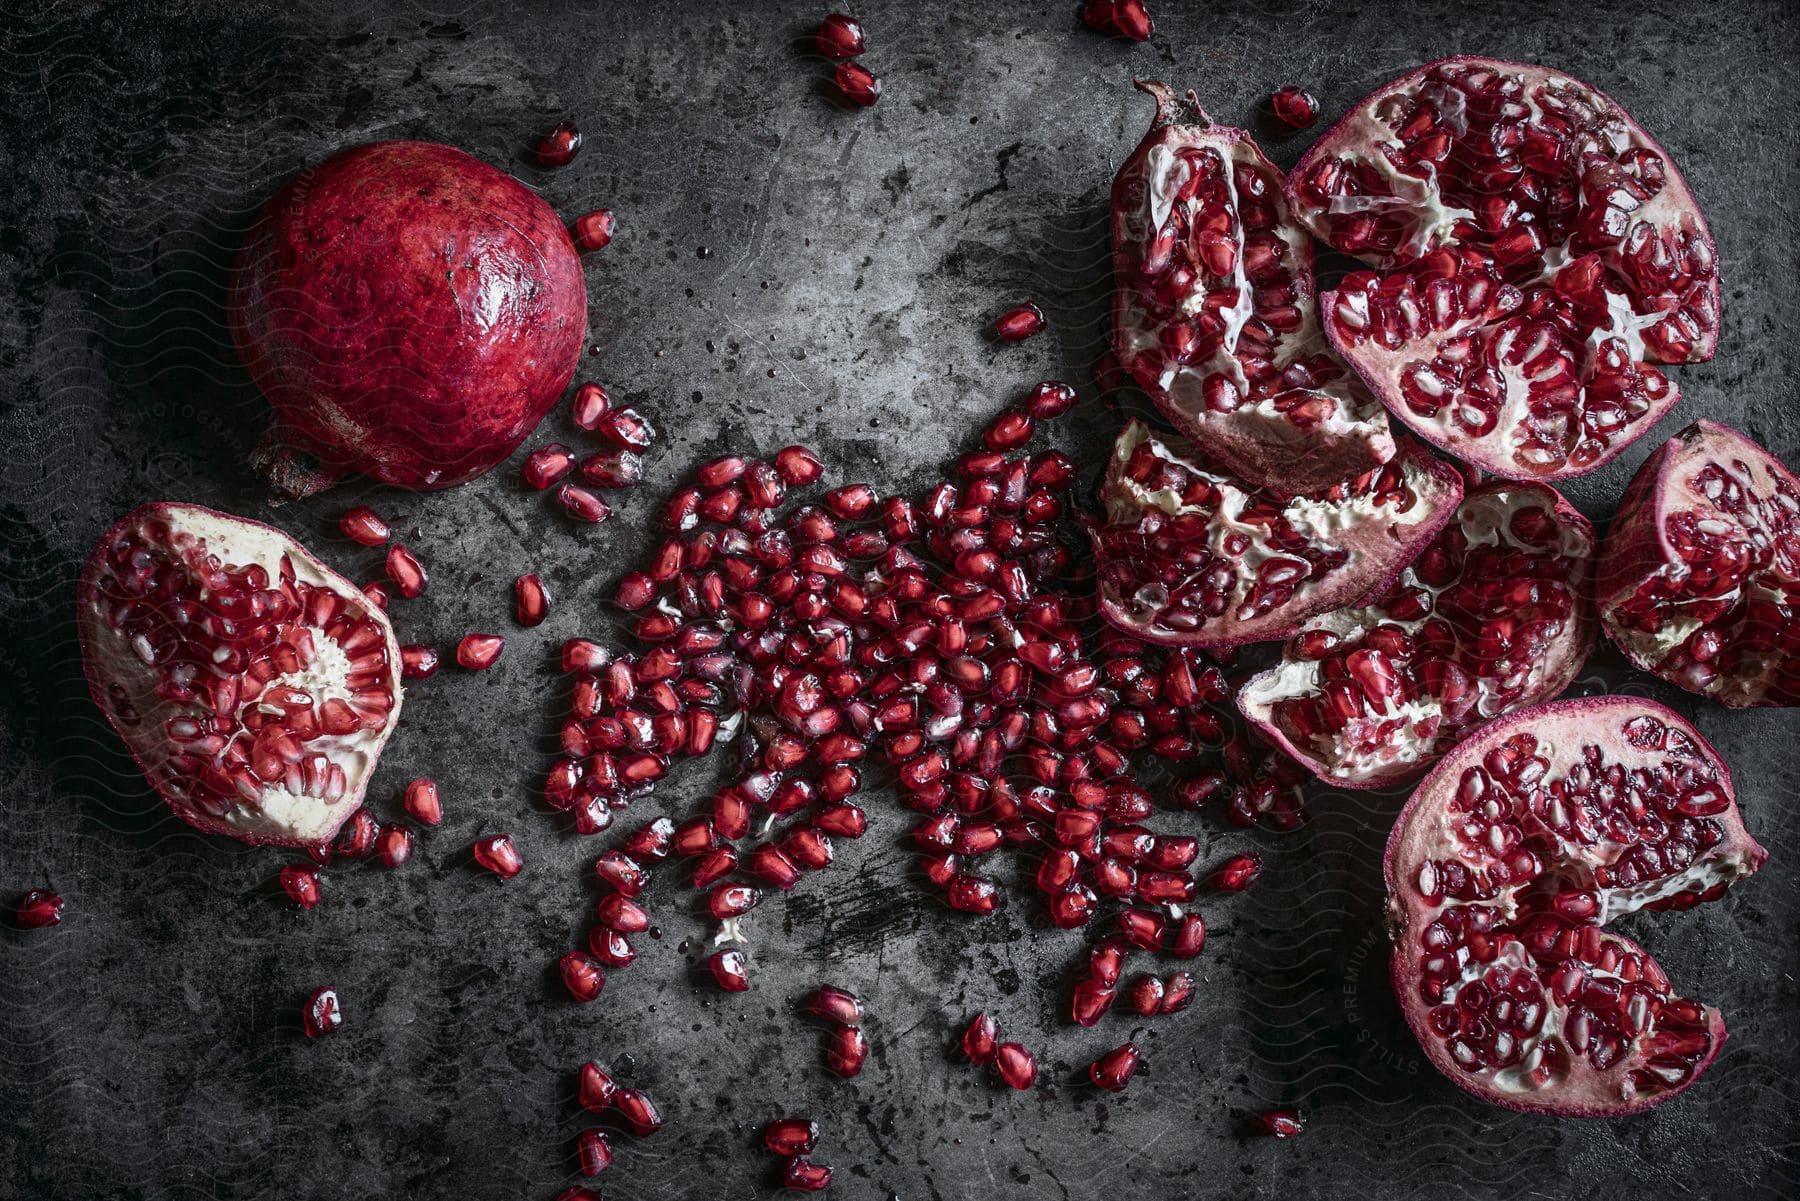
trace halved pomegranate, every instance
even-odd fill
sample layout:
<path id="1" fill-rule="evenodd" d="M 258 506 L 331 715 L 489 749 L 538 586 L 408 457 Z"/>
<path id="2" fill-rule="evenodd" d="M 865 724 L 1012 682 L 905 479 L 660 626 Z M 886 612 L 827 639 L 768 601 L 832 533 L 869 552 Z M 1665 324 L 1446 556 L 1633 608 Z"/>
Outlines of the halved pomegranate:
<path id="1" fill-rule="evenodd" d="M 1463 483 L 1454 468 L 1421 450 L 1410 450 L 1377 469 L 1314 496 L 1285 500 L 1202 465 L 1193 446 L 1132 420 L 1118 438 L 1100 490 L 1108 521 L 1092 528 L 1102 614 L 1115 625 L 1148 641 L 1169 645 L 1218 647 L 1286 638 L 1310 618 L 1381 591 L 1448 520 L 1462 496 Z"/>
<path id="2" fill-rule="evenodd" d="M 1170 420 L 1234 473 L 1284 495 L 1316 492 L 1382 464 L 1395 453 L 1386 415 L 1324 343 L 1314 306 L 1313 251 L 1307 232 L 1291 217 L 1282 193 L 1283 177 L 1244 130 L 1213 124 L 1191 91 L 1182 100 L 1166 84 L 1136 81 L 1158 104 L 1150 129 L 1115 177 L 1112 194 L 1112 235 L 1115 282 L 1113 347 L 1119 361 Z"/>
<path id="3" fill-rule="evenodd" d="M 1719 284 L 1713 243 L 1697 204 L 1668 154 L 1606 95 L 1561 71 L 1482 58 L 1458 57 L 1427 64 L 1365 97 L 1306 153 L 1288 180 L 1287 197 L 1297 217 L 1328 243 L 1389 273 L 1354 272 L 1319 300 L 1326 335 L 1394 414 L 1427 439 L 1476 465 L 1507 478 L 1555 480 L 1592 471 L 1649 430 L 1679 395 L 1656 365 L 1710 359 L 1719 331 Z"/>
<path id="4" fill-rule="evenodd" d="M 1365 607 L 1335 610 L 1315 618 L 1289 640 L 1280 664 L 1250 679 L 1238 693 L 1238 706 L 1266 735 L 1324 781 L 1348 788 L 1381 788 L 1415 778 L 1473 727 L 1503 713 L 1555 697 L 1574 678 L 1594 642 L 1596 627 L 1590 602 L 1596 539 L 1589 522 L 1547 485 L 1494 481 L 1468 491 L 1454 518 L 1407 568 L 1382 598 Z"/>
<path id="5" fill-rule="evenodd" d="M 1598 598 L 1601 617 L 1612 638 L 1640 668 L 1732 707 L 1800 705 L 1800 480 L 1764 449 L 1729 427 L 1701 420 L 1680 433 L 1646 461 L 1627 490 L 1604 547 L 1599 568 Z"/>
<path id="6" fill-rule="evenodd" d="M 1570 1116 L 1618 1115 L 1650 1108 L 1689 1087 L 1720 1052 L 1726 1032 L 1718 1011 L 1679 995 L 1657 963 L 1635 943 L 1598 927 L 1642 908 L 1680 909 L 1721 896 L 1730 884 L 1756 871 L 1767 855 L 1745 830 L 1734 800 L 1728 769 L 1695 729 L 1667 707 L 1633 697 L 1611 696 L 1554 702 L 1510 713 L 1461 743 L 1422 781 L 1393 828 L 1385 859 L 1394 984 L 1401 1007 L 1432 1063 L 1456 1084 L 1487 1101 L 1516 1109 Z"/>
<path id="7" fill-rule="evenodd" d="M 135 509 L 104 535 L 89 557 L 78 584 L 78 624 L 89 690 L 149 780 L 178 816 L 198 828 L 255 843 L 314 845 L 326 842 L 357 806 L 401 709 L 400 652 L 386 614 L 357 588 L 276 528 L 193 505 L 159 502 Z"/>

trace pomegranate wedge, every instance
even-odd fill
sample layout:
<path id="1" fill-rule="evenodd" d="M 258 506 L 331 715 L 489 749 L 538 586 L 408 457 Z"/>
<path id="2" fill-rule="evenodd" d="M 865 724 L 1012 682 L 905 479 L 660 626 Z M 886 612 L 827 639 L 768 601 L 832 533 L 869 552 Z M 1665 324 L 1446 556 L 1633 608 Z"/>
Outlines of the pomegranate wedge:
<path id="1" fill-rule="evenodd" d="M 1494 481 L 1469 491 L 1454 517 L 1378 602 L 1321 614 L 1290 639 L 1280 664 L 1253 678 L 1239 692 L 1238 705 L 1272 740 L 1324 781 L 1348 788 L 1380 788 L 1415 778 L 1473 727 L 1505 712 L 1553 698 L 1565 688 L 1585 661 L 1597 633 L 1590 601 L 1596 540 L 1590 523 L 1547 485 Z"/>
<path id="2" fill-rule="evenodd" d="M 1395 453 L 1386 415 L 1326 345 L 1316 320 L 1311 239 L 1288 211 L 1281 174 L 1244 130 L 1213 124 L 1190 91 L 1184 101 L 1163 83 L 1137 82 L 1158 104 L 1150 130 L 1116 175 L 1112 193 L 1112 236 L 1115 279 L 1113 348 L 1121 363 L 1173 424 L 1236 474 L 1285 496 L 1318 491 L 1384 463 Z"/>
<path id="3" fill-rule="evenodd" d="M 1286 500 L 1202 465 L 1192 445 L 1133 420 L 1120 435 L 1101 487 L 1107 522 L 1092 528 L 1102 613 L 1111 623 L 1143 639 L 1166 645 L 1217 647 L 1287 638 L 1308 619 L 1382 591 L 1449 519 L 1462 495 L 1462 479 L 1451 466 L 1422 451 L 1409 451 L 1365 475 L 1314 496 Z"/>
<path id="4" fill-rule="evenodd" d="M 1599 563 L 1599 605 L 1608 634 L 1640 668 L 1732 707 L 1800 705 L 1800 480 L 1764 449 L 1729 427 L 1701 420 L 1680 433 L 1646 461 L 1626 491 Z"/>
<path id="5" fill-rule="evenodd" d="M 401 710 L 400 653 L 386 614 L 357 588 L 276 528 L 193 505 L 160 502 L 135 509 L 104 535 L 90 555 L 78 584 L 78 623 L 89 690 L 151 783 L 180 818 L 203 830 L 258 843 L 314 845 L 326 842 L 355 810 Z"/>
<path id="6" fill-rule="evenodd" d="M 1656 365 L 1703 361 L 1713 355 L 1719 328 L 1719 283 L 1713 243 L 1697 204 L 1668 154 L 1610 98 L 1564 72 L 1482 58 L 1450 58 L 1424 66 L 1365 97 L 1308 151 L 1287 181 L 1287 198 L 1297 218 L 1334 248 L 1360 257 L 1385 273 L 1355 271 L 1319 300 L 1328 339 L 1398 418 L 1445 450 L 1505 478 L 1553 480 L 1591 472 L 1649 430 L 1679 395 Z"/>
<path id="7" fill-rule="evenodd" d="M 1695 729 L 1672 711 L 1650 701 L 1614 696 L 1555 702 L 1510 713 L 1459 744 L 1425 777 L 1395 824 L 1386 852 L 1389 927 L 1394 936 L 1393 979 L 1401 1007 L 1432 1064 L 1466 1091 L 1500 1106 L 1565 1116 L 1611 1116 L 1647 1110 L 1691 1086 L 1718 1054 L 1726 1034 L 1719 1012 L 1680 995 L 1657 963 L 1634 943 L 1600 927 L 1640 909 L 1683 909 L 1718 896 L 1760 867 L 1767 855 L 1743 828 L 1725 765 Z"/>

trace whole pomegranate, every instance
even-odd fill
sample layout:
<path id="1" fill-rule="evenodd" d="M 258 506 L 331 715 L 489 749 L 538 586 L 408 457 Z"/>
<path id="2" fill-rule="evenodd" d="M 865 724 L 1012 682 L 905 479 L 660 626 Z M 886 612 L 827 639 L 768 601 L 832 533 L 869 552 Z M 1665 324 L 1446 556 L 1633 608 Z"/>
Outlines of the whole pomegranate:
<path id="1" fill-rule="evenodd" d="M 315 846 L 329 840 L 358 804 L 401 709 L 400 651 L 383 609 L 355 586 L 275 528 L 194 505 L 158 502 L 130 512 L 101 538 L 86 562 L 78 583 L 78 627 L 90 692 L 153 786 L 180 818 L 201 829 L 256 843 Z"/>
<path id="2" fill-rule="evenodd" d="M 273 424 L 255 459 L 279 495 L 307 496 L 354 472 L 407 489 L 439 489 L 471 480 L 504 460 L 553 405 L 574 374 L 586 325 L 586 291 L 576 250 L 551 207 L 517 180 L 451 146 L 398 140 L 355 147 L 308 169 L 270 200 L 242 247 L 229 284 L 229 324 L 240 358 L 274 408 Z"/>

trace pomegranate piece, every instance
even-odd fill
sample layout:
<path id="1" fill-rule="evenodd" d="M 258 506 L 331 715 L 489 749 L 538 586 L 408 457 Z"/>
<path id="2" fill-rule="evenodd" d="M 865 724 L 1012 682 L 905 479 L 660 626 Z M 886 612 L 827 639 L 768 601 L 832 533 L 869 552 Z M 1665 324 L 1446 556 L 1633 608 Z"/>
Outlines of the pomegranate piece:
<path id="1" fill-rule="evenodd" d="M 770 1152 L 781 1157 L 791 1157 L 809 1154 L 814 1148 L 818 1134 L 818 1124 L 810 1118 L 783 1118 L 772 1121 L 765 1127 L 764 1144 Z"/>
<path id="2" fill-rule="evenodd" d="M 382 826 L 376 841 L 376 853 L 387 867 L 400 867 L 410 860 L 413 850 L 413 836 L 410 829 L 401 824 L 387 824 Z"/>
<path id="3" fill-rule="evenodd" d="M 556 499 L 559 506 L 568 517 L 581 522 L 595 524 L 606 521 L 612 514 L 610 506 L 592 492 L 575 484 L 564 484 L 557 490 Z"/>
<path id="4" fill-rule="evenodd" d="M 1493 481 L 1468 491 L 1455 516 L 1380 598 L 1363 607 L 1342 609 L 1314 618 L 1288 640 L 1280 664 L 1248 681 L 1237 695 L 1238 706 L 1273 742 L 1321 779 L 1344 788 L 1379 788 L 1414 779 L 1473 728 L 1503 713 L 1558 696 L 1582 668 L 1596 635 L 1591 606 L 1596 540 L 1590 523 L 1546 485 Z"/>
<path id="5" fill-rule="evenodd" d="M 1137 1069 L 1140 1053 L 1136 1045 L 1129 1041 L 1096 1059 L 1089 1067 L 1089 1075 L 1093 1084 L 1102 1089 L 1114 1092 L 1123 1091 Z"/>
<path id="6" fill-rule="evenodd" d="M 1277 119 L 1285 125 L 1296 130 L 1308 128 L 1318 119 L 1318 103 L 1311 93 L 1296 85 L 1289 85 L 1279 89 L 1272 94 L 1269 101 L 1271 110 Z"/>
<path id="7" fill-rule="evenodd" d="M 1612 99 L 1562 71 L 1465 56 L 1427 64 L 1368 95 L 1306 153 L 1286 183 L 1293 212 L 1321 239 L 1379 269 L 1352 273 L 1319 301 L 1326 335 L 1395 416 L 1450 453 L 1504 478 L 1554 480 L 1593 471 L 1650 429 L 1679 396 L 1657 364 L 1705 361 L 1714 353 L 1720 322 L 1716 254 L 1703 216 L 1673 160 Z"/>
<path id="8" fill-rule="evenodd" d="M 65 902 L 60 895 L 46 889 L 33 889 L 25 893 L 20 899 L 15 909 L 15 919 L 20 927 L 26 929 L 48 928 L 60 923 Z M 313 900 L 311 904 L 302 901 L 288 885 L 288 871 L 309 871 L 310 869 L 283 869 L 282 883 L 289 896 L 304 908 L 312 908 L 317 902 L 316 872 L 314 876 Z"/>
<path id="9" fill-rule="evenodd" d="M 870 107 L 878 101 L 882 88 L 881 80 L 858 62 L 847 61 L 840 64 L 833 73 L 833 83 L 844 102 L 861 107 Z"/>
<path id="10" fill-rule="evenodd" d="M 1258 1120 L 1270 1136 L 1280 1139 L 1297 1137 L 1304 1131 L 1304 1125 L 1299 1115 L 1291 1110 L 1279 1109 L 1266 1112 L 1260 1115 Z"/>
<path id="11" fill-rule="evenodd" d="M 340 530 L 350 539 L 364 546 L 377 547 L 385 544 L 391 536 L 391 527 L 381 516 L 368 506 L 357 506 L 345 512 L 339 522 Z"/>
<path id="12" fill-rule="evenodd" d="M 504 650 L 505 640 L 502 635 L 468 634 L 460 641 L 456 654 L 457 663 L 468 670 L 485 670 L 492 667 Z"/>
<path id="13" fill-rule="evenodd" d="M 319 987 L 308 998 L 302 1009 L 302 1027 L 308 1038 L 315 1038 L 335 1033 L 341 1025 L 343 1017 L 338 995 L 332 987 Z"/>
<path id="14" fill-rule="evenodd" d="M 1286 638 L 1312 618 L 1384 589 L 1452 517 L 1464 489 L 1456 470 L 1422 451 L 1411 451 L 1368 473 L 1319 494 L 1287 501 L 1201 466 L 1195 447 L 1132 420 L 1120 435 L 1101 487 L 1107 522 L 1092 528 L 1102 615 L 1128 634 L 1168 646 L 1220 647 Z"/>
<path id="15" fill-rule="evenodd" d="M 573 241 L 582 252 L 591 252 L 605 248 L 612 239 L 616 223 L 615 215 L 611 209 L 597 209 L 578 217 L 573 226 Z"/>
<path id="16" fill-rule="evenodd" d="M 1040 332 L 1046 324 L 1045 314 L 1035 302 L 1025 302 L 1001 314 L 994 323 L 994 331 L 1001 341 L 1011 343 L 1022 341 Z"/>
<path id="17" fill-rule="evenodd" d="M 795 1157 L 787 1160 L 783 1167 L 783 1187 L 800 1191 L 820 1191 L 828 1187 L 832 1178 L 832 1170 L 829 1166 L 816 1164 L 806 1159 Z"/>
<path id="18" fill-rule="evenodd" d="M 1396 452 L 1386 414 L 1324 342 L 1313 302 L 1313 254 L 1310 238 L 1282 200 L 1282 176 L 1244 130 L 1213 124 L 1192 93 L 1181 99 L 1163 83 L 1138 83 L 1158 104 L 1150 129 L 1116 174 L 1112 192 L 1112 238 L 1114 271 L 1113 350 L 1120 364 L 1182 433 L 1202 445 L 1227 471 L 1284 496 L 1316 492 L 1387 462 Z"/>
<path id="19" fill-rule="evenodd" d="M 997 1053 L 998 1041 L 1001 1036 L 1000 1028 L 993 1018 L 985 1012 L 980 1012 L 972 1019 L 962 1038 L 962 1048 L 972 1063 L 982 1066 L 992 1063 Z"/>
<path id="20" fill-rule="evenodd" d="M 855 995 L 846 990 L 828 985 L 820 987 L 814 994 L 809 1004 L 810 1013 L 840 1025 L 856 1027 L 861 1025 L 864 1015 L 862 1003 Z"/>
<path id="21" fill-rule="evenodd" d="M 1800 480 L 1764 449 L 1730 427 L 1702 420 L 1681 432 L 1646 461 L 1626 491 L 1603 548 L 1598 573 L 1598 606 L 1608 635 L 1639 668 L 1731 707 L 1800 705 L 1800 639 L 1794 617 L 1800 582 Z"/>
<path id="22" fill-rule="evenodd" d="M 426 572 L 411 551 L 403 545 L 396 544 L 390 548 L 385 561 L 386 572 L 400 594 L 407 599 L 416 599 L 424 594 L 428 581 Z"/>
<path id="23" fill-rule="evenodd" d="M 649 1096 L 640 1090 L 620 1087 L 615 1094 L 614 1103 L 623 1122 L 636 1136 L 643 1137 L 653 1134 L 662 1127 L 662 1120 L 659 1110 Z"/>
<path id="24" fill-rule="evenodd" d="M 725 949 L 713 953 L 708 960 L 708 967 L 719 988 L 726 992 L 744 992 L 750 988 L 746 958 L 739 950 Z"/>
<path id="25" fill-rule="evenodd" d="M 503 878 L 513 878 L 522 870 L 522 861 L 508 834 L 501 834 L 478 840 L 473 844 L 473 857 L 481 866 Z"/>
<path id="26" fill-rule="evenodd" d="M 522 479 L 527 486 L 537 491 L 544 491 L 561 481 L 575 466 L 575 454 L 568 446 L 558 443 L 552 443 L 532 451 L 527 457 L 522 469 Z"/>
<path id="27" fill-rule="evenodd" d="M 1389 837 L 1385 864 L 1396 995 L 1431 1063 L 1458 1085 L 1484 1100 L 1514 1109 L 1570 1116 L 1617 1115 L 1647 1109 L 1690 1087 L 1717 1055 L 1726 1035 L 1719 1012 L 1677 994 L 1664 970 L 1636 944 L 1600 927 L 1639 908 L 1682 909 L 1716 897 L 1760 867 L 1767 855 L 1743 828 L 1724 763 L 1692 726 L 1664 706 L 1629 696 L 1603 696 L 1538 705 L 1495 720 L 1445 755 L 1416 789 Z"/>
<path id="28" fill-rule="evenodd" d="M 103 536 L 83 568 L 77 591 L 78 625 L 90 692 L 152 785 L 179 817 L 202 830 L 258 843 L 312 847 L 328 841 L 355 810 L 400 712 L 399 650 L 386 615 L 363 592 L 278 530 L 193 505 L 155 504 L 135 509 Z"/>
<path id="29" fill-rule="evenodd" d="M 288 866 L 281 869 L 279 876 L 280 887 L 289 900 L 304 910 L 311 910 L 319 904 L 321 899 L 320 873 L 313 866 Z M 60 898 L 56 898 L 56 912 L 51 913 L 51 920 L 40 924 L 53 924 L 60 918 L 56 915 L 60 910 Z M 21 926 L 25 924 L 21 902 Z M 33 892 L 28 898 L 39 895 Z"/>
<path id="30" fill-rule="evenodd" d="M 831 1072 L 842 1078 L 852 1078 L 859 1074 L 869 1052 L 869 1046 L 866 1036 L 858 1026 L 839 1026 L 828 1035 L 825 1057 L 826 1065 Z"/>
<path id="31" fill-rule="evenodd" d="M 255 460 L 279 494 L 311 495 L 355 471 L 390 486 L 431 491 L 460 484 L 502 463 L 555 405 L 575 372 L 586 328 L 587 297 L 580 261 L 561 221 L 544 200 L 516 180 L 453 147 L 393 140 L 354 147 L 304 171 L 268 203 L 243 244 L 229 280 L 228 319 L 238 356 L 273 406 L 275 421 Z"/>
<path id="32" fill-rule="evenodd" d="M 853 17 L 835 12 L 827 15 L 821 22 L 815 36 L 816 45 L 820 54 L 832 59 L 848 59 L 861 55 L 865 50 L 864 32 L 860 23 Z"/>
<path id="33" fill-rule="evenodd" d="M 590 1177 L 598 1176 L 612 1164 L 613 1152 L 605 1132 L 599 1129 L 587 1129 L 578 1134 L 577 1145 L 581 1174 Z"/>
<path id="34" fill-rule="evenodd" d="M 582 136 L 577 126 L 564 120 L 539 137 L 535 146 L 535 153 L 539 164 L 550 169 L 568 165 L 578 153 L 582 143 Z"/>
<path id="35" fill-rule="evenodd" d="M 541 578 L 535 573 L 527 573 L 516 578 L 514 584 L 517 621 L 523 626 L 534 627 L 542 623 L 548 613 L 550 598 Z"/>
<path id="36" fill-rule="evenodd" d="M 618 1090 L 616 1084 L 610 1075 L 595 1062 L 590 1061 L 583 1064 L 579 1070 L 578 1089 L 578 1103 L 589 1112 L 600 1113 L 610 1108 Z"/>
<path id="37" fill-rule="evenodd" d="M 1035 1056 L 1023 1046 L 1015 1042 L 1004 1042 L 996 1048 L 994 1062 L 996 1070 L 1005 1084 L 1016 1090 L 1030 1089 L 1036 1083 L 1037 1071 Z"/>
<path id="38" fill-rule="evenodd" d="M 419 644 L 407 644 L 399 648 L 401 661 L 402 676 L 409 679 L 426 678 L 434 675 L 439 665 L 439 656 L 435 647 Z"/>
<path id="39" fill-rule="evenodd" d="M 597 999 L 604 985 L 605 978 L 598 960 L 593 956 L 583 951 L 571 951 L 563 956 L 559 963 L 559 973 L 570 995 L 575 1001 L 585 1003 Z"/>

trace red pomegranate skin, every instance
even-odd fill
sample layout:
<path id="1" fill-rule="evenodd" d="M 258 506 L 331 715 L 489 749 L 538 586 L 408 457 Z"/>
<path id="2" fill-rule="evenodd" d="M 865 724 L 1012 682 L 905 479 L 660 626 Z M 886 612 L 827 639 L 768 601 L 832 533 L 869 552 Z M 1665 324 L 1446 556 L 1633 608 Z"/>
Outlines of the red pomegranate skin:
<path id="1" fill-rule="evenodd" d="M 240 359 L 274 407 L 273 424 L 255 459 L 278 493 L 297 498 L 322 490 L 346 474 L 361 473 L 391 486 L 419 490 L 443 489 L 476 478 L 506 458 L 554 405 L 574 374 L 586 328 L 586 290 L 577 253 L 560 219 L 540 197 L 510 176 L 449 145 L 392 140 L 351 148 L 306 170 L 270 200 L 244 242 L 230 280 L 227 318 Z"/>

